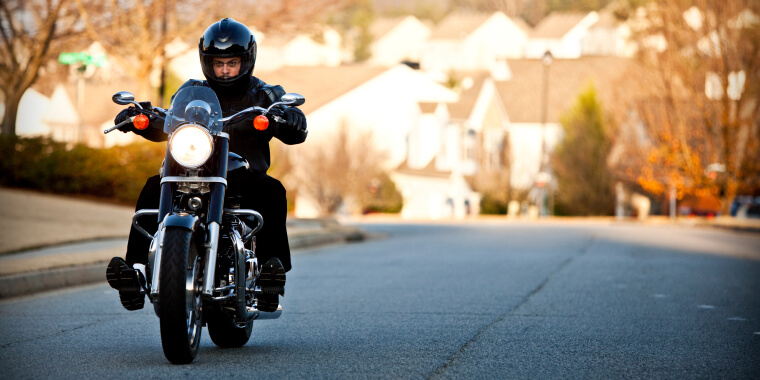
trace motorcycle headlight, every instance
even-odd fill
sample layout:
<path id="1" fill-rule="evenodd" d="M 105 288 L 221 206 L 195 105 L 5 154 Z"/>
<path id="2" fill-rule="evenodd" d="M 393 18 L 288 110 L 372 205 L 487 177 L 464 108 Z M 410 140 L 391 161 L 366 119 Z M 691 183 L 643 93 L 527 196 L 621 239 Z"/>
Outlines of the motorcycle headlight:
<path id="1" fill-rule="evenodd" d="M 202 165 L 208 160 L 211 155 L 213 146 L 213 140 L 209 133 L 203 128 L 197 125 L 189 124 L 178 129 L 173 133 L 169 143 L 170 152 L 175 161 L 184 166 L 190 168 L 196 168 Z"/>

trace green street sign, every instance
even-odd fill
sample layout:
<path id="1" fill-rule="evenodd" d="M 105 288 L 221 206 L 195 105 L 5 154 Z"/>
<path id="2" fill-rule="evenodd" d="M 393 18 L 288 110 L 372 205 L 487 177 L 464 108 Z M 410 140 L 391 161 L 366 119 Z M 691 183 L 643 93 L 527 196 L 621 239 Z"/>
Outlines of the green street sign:
<path id="1" fill-rule="evenodd" d="M 93 65 L 98 67 L 102 67 L 106 61 L 106 57 L 104 54 L 100 54 L 91 56 L 85 52 L 67 52 L 59 54 L 58 62 L 65 65 L 79 64 L 86 65 Z"/>

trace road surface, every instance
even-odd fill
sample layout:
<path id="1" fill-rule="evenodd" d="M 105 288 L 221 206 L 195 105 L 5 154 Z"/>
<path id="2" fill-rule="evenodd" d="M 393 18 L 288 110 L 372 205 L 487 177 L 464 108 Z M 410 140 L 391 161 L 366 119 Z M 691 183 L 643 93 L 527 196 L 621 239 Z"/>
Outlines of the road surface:
<path id="1" fill-rule="evenodd" d="M 255 322 L 252 341 L 240 349 L 218 349 L 205 332 L 198 357 L 190 366 L 170 365 L 162 355 L 158 321 L 150 307 L 135 313 L 121 309 L 116 292 L 104 284 L 62 290 L 0 302 L 0 366 L 4 378 L 213 378 L 238 376 L 242 378 L 605 378 L 732 378 L 759 379 L 760 371 L 760 235 L 709 229 L 599 222 L 579 223 L 532 223 L 504 222 L 409 224 L 387 222 L 363 225 L 363 229 L 386 236 L 366 242 L 299 251 L 293 256 L 294 270 L 289 272 L 282 319 Z"/>

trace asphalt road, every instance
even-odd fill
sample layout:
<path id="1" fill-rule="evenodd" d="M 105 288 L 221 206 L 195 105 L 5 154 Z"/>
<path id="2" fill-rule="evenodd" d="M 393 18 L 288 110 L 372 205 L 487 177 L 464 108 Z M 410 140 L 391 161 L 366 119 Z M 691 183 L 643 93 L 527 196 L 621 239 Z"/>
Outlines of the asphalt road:
<path id="1" fill-rule="evenodd" d="M 173 366 L 162 357 L 158 321 L 150 307 L 134 313 L 121 309 L 116 292 L 104 284 L 64 290 L 0 302 L 0 378 L 229 378 L 540 378 L 652 378 L 685 379 L 708 378 L 759 379 L 760 371 L 760 235 L 708 229 L 597 223 L 571 224 L 543 223 L 491 223 L 469 224 L 365 224 L 366 230 L 387 234 L 386 238 L 360 243 L 301 251 L 294 256 L 294 270 L 289 273 L 282 319 L 255 322 L 253 339 L 241 349 L 217 349 L 205 331 L 199 354 L 193 365 Z"/>

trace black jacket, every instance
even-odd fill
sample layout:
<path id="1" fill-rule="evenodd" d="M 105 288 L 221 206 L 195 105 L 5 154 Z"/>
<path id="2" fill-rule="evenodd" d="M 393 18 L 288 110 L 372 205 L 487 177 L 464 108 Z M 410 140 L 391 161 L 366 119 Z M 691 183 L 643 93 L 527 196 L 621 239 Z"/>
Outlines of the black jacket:
<path id="1" fill-rule="evenodd" d="M 304 142 L 307 135 L 307 131 L 300 131 L 283 123 L 272 122 L 267 130 L 259 131 L 252 127 L 252 116 L 235 122 L 226 124 L 223 130 L 230 135 L 230 151 L 239 154 L 249 162 L 251 172 L 258 173 L 265 173 L 270 165 L 270 155 L 269 142 L 274 136 L 286 144 L 292 145 Z M 180 89 L 190 86 L 204 86 L 212 88 L 218 97 L 224 118 L 252 106 L 267 107 L 281 98 L 286 93 L 282 87 L 269 85 L 252 75 L 247 86 L 229 87 L 211 87 L 207 81 L 195 80 L 189 80 L 182 85 Z M 144 130 L 135 130 L 134 132 L 151 141 L 167 141 L 167 135 L 163 133 L 163 124 L 159 119 L 151 122 L 150 127 Z"/>

